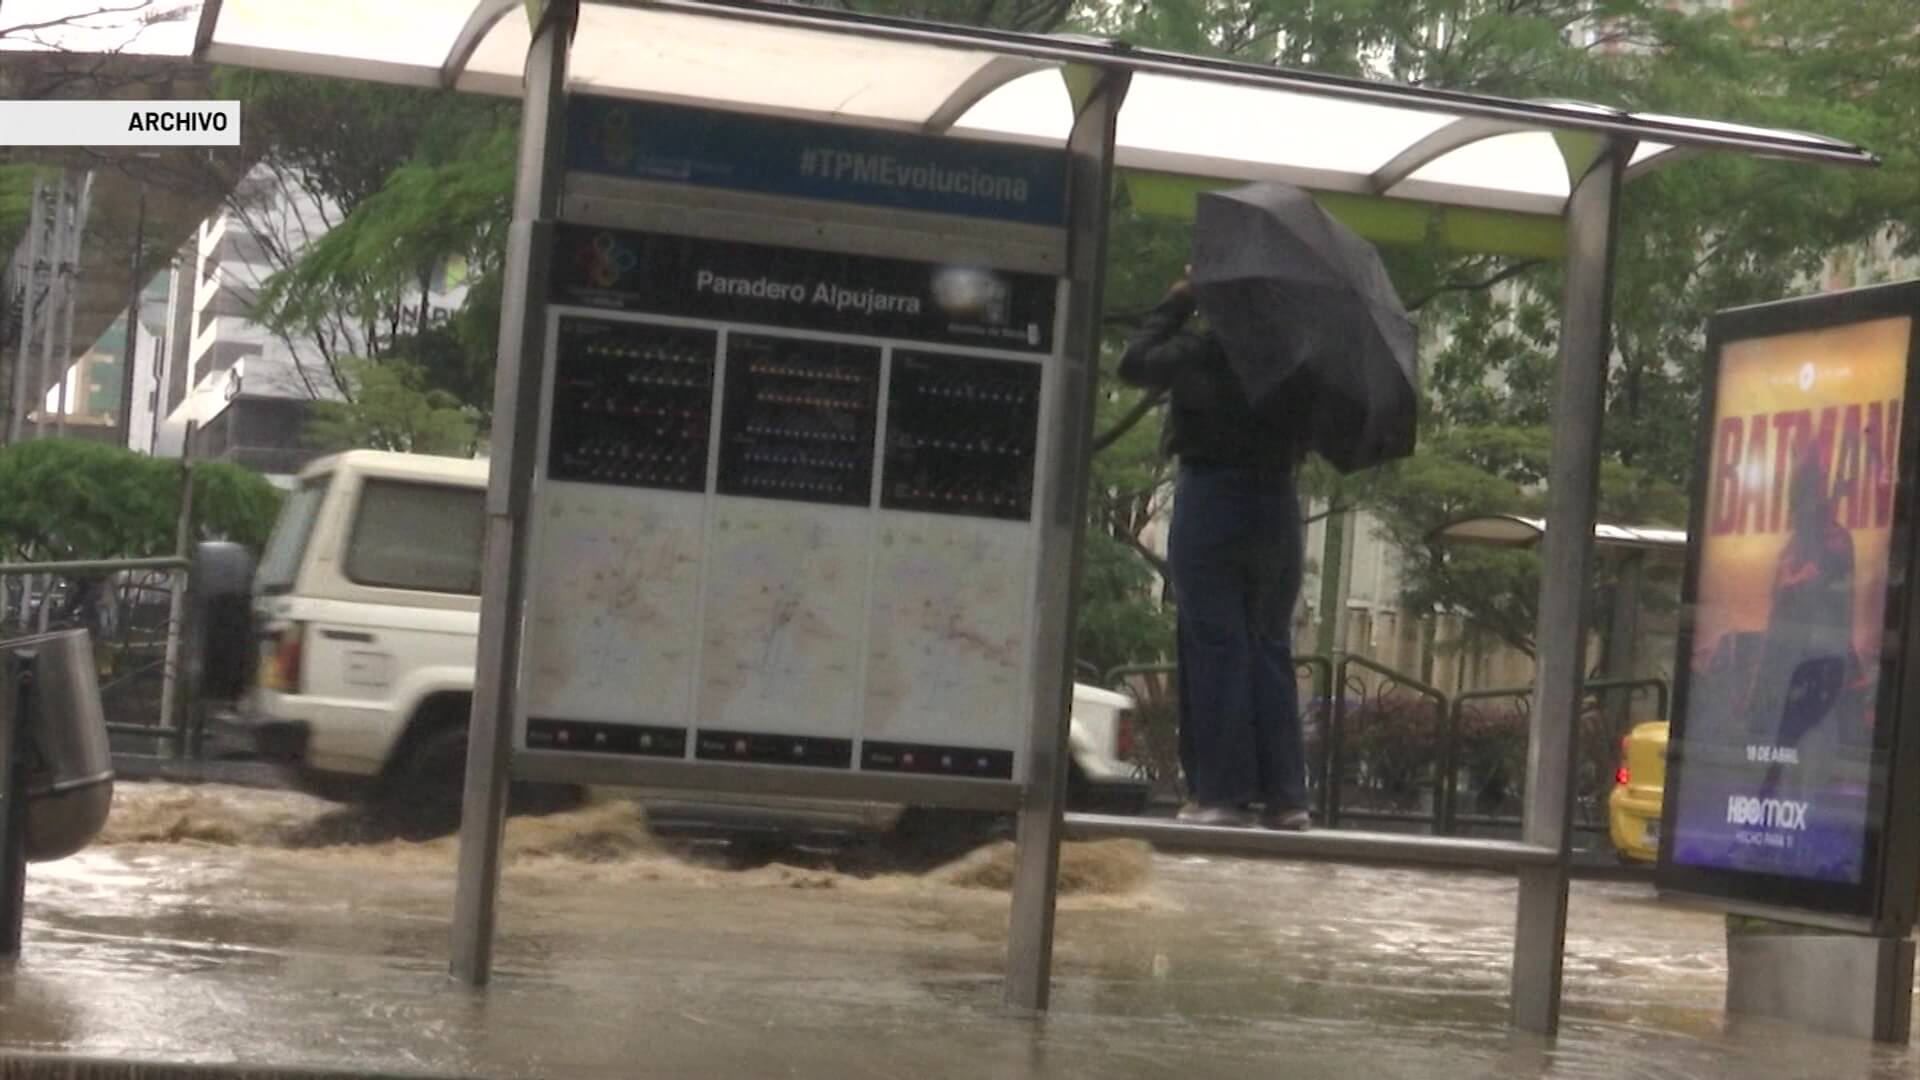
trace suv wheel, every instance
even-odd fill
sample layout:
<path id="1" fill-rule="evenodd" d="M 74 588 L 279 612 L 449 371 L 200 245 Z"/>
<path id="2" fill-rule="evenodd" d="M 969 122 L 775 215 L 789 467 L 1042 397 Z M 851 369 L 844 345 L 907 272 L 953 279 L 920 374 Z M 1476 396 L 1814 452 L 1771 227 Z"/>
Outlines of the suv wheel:
<path id="1" fill-rule="evenodd" d="M 441 836 L 458 828 L 462 809 L 469 738 L 465 725 L 446 725 L 416 738 L 380 785 L 378 805 L 408 835 Z M 521 783 L 514 784 L 510 796 L 510 812 L 518 814 L 547 815 L 576 807 L 584 801 L 585 791 L 573 785 Z"/>

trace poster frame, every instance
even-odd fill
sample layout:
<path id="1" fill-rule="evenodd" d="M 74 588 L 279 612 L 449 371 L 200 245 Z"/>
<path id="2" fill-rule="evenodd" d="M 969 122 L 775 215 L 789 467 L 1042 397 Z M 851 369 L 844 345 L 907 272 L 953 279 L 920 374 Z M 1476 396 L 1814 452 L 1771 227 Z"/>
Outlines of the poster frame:
<path id="1" fill-rule="evenodd" d="M 1773 302 L 1721 311 L 1709 318 L 1700 428 L 1696 435 L 1686 565 L 1682 586 L 1656 883 L 1663 897 L 1728 912 L 1844 931 L 1903 937 L 1914 927 L 1916 901 L 1920 901 L 1920 722 L 1904 715 L 1920 698 L 1920 663 L 1908 663 L 1906 642 L 1920 640 L 1920 609 L 1908 587 L 1916 556 L 1915 488 L 1920 482 L 1920 426 L 1912 422 L 1911 409 L 1920 399 L 1920 280 Z M 1899 435 L 1883 628 L 1876 699 L 1863 875 L 1858 885 L 1678 863 L 1673 854 L 1681 792 L 1688 781 L 1686 734 L 1693 679 L 1693 656 L 1720 382 L 1724 352 L 1733 343 L 1825 330 L 1901 316 L 1913 319 L 1903 383 L 1903 423 Z"/>

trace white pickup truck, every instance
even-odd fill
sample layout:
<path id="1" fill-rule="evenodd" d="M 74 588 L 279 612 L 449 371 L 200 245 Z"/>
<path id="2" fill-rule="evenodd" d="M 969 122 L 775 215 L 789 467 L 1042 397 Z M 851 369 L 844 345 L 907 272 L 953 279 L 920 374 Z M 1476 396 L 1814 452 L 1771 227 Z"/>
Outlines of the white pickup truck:
<path id="1" fill-rule="evenodd" d="M 257 685 L 211 729 L 212 750 L 288 764 L 308 791 L 341 801 L 377 800 L 416 809 L 458 807 L 475 667 L 487 462 L 355 450 L 313 462 L 299 477 L 252 577 L 253 631 L 260 636 Z M 905 807 L 681 792 L 643 792 L 655 828 L 692 832 L 849 833 L 892 830 Z M 1138 812 L 1147 805 L 1148 787 L 1126 762 L 1132 703 L 1125 695 L 1076 683 L 1071 718 L 1070 805 L 1113 812 Z M 552 802 L 552 789 L 520 794 L 535 804 Z"/>

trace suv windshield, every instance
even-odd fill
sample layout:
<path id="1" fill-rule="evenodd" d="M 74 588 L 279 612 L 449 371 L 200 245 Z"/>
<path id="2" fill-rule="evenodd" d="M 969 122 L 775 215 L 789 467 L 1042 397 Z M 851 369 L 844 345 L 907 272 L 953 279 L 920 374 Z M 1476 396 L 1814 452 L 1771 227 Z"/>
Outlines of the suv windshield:
<path id="1" fill-rule="evenodd" d="M 287 500 L 262 555 L 256 574 L 256 589 L 263 594 L 285 593 L 293 589 L 306 548 L 331 478 L 323 474 L 301 486 Z"/>

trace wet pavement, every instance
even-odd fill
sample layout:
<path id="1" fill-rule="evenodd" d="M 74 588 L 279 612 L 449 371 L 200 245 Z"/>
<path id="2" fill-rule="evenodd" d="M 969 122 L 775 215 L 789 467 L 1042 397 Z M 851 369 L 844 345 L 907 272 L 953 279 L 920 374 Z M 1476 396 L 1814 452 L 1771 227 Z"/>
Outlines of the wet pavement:
<path id="1" fill-rule="evenodd" d="M 1001 1008 L 1008 852 L 992 848 L 929 874 L 858 876 L 821 865 L 730 869 L 661 850 L 622 804 L 511 824 L 494 985 L 470 992 L 445 976 L 454 846 L 383 841 L 348 816 L 291 795 L 125 784 L 104 843 L 68 861 L 31 870 L 26 955 L 0 982 L 0 1048 L 23 1053 L 409 1074 L 550 1077 L 1290 1077 L 1890 1077 L 1920 1074 L 1920 1055 L 1724 1018 L 1724 927 L 1719 917 L 1663 906 L 1639 883 L 1586 882 L 1576 885 L 1569 931 L 1566 1032 L 1552 1044 L 1506 1030 L 1506 981 L 1515 888 L 1507 877 L 1159 856 L 1126 841 L 1068 848 L 1052 1012 L 1039 1021 Z"/>

